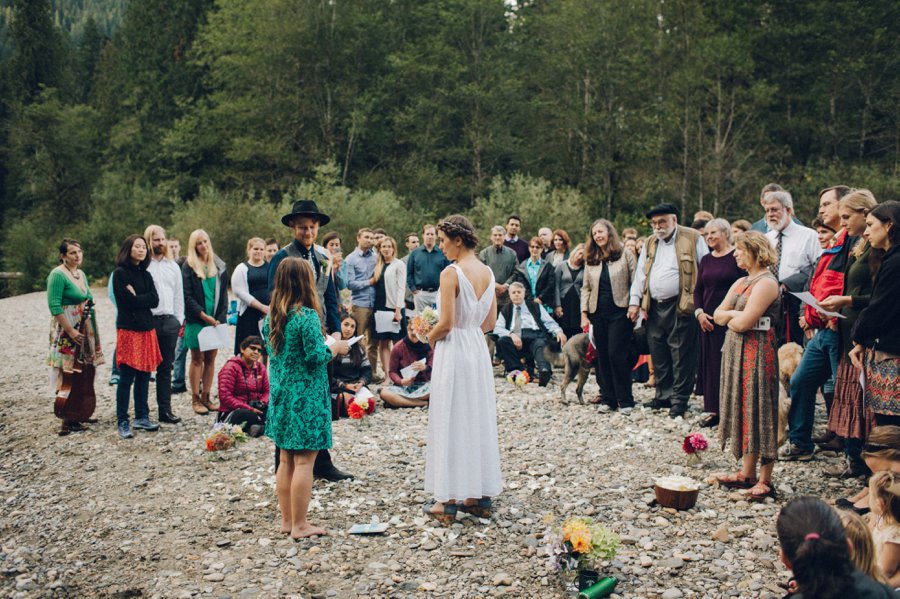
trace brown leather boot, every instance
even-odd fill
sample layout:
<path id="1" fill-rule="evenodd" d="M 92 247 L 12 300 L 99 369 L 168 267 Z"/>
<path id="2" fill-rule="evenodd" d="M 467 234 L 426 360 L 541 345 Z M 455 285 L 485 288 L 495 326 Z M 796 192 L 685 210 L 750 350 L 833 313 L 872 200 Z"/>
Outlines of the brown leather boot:
<path id="1" fill-rule="evenodd" d="M 193 392 L 192 397 L 192 407 L 195 413 L 202 415 L 206 415 L 209 411 L 201 401 L 201 395 Z"/>
<path id="2" fill-rule="evenodd" d="M 212 412 L 219 412 L 219 407 L 211 402 L 209 392 L 201 393 L 200 401 L 205 408 Z"/>

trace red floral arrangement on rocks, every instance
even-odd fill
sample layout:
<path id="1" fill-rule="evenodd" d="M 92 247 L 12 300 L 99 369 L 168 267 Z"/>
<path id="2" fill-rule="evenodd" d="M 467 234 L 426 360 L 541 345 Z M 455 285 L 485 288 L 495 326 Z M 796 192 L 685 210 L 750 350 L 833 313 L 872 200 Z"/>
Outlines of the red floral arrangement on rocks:
<path id="1" fill-rule="evenodd" d="M 704 451 L 708 448 L 708 443 L 702 433 L 691 433 L 685 437 L 682 446 L 684 452 L 689 455 Z"/>

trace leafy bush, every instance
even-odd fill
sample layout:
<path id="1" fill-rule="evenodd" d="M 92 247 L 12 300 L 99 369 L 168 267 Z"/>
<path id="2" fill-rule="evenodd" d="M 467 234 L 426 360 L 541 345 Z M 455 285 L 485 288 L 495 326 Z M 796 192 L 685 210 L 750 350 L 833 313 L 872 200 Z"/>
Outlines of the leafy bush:
<path id="1" fill-rule="evenodd" d="M 181 243 L 183 257 L 187 255 L 187 244 L 192 231 L 203 228 L 208 234 L 215 252 L 226 263 L 230 274 L 238 263 L 246 260 L 246 242 L 253 237 L 267 238 L 274 236 L 281 242 L 286 242 L 286 229 L 280 222 L 281 213 L 272 203 L 246 195 L 222 192 L 210 187 L 204 187 L 196 199 L 177 208 L 172 215 L 171 225 L 167 230 L 170 238 L 178 238 Z"/>
<path id="2" fill-rule="evenodd" d="M 526 240 L 535 235 L 540 227 L 566 230 L 574 245 L 587 239 L 589 227 L 594 218 L 588 199 L 578 191 L 569 187 L 553 187 L 549 181 L 515 173 L 508 181 L 498 176 L 492 180 L 488 197 L 478 198 L 468 215 L 477 229 L 482 247 L 488 244 L 491 226 L 505 225 L 508 215 L 515 214 L 522 218 L 522 231 L 519 236 Z"/>
<path id="3" fill-rule="evenodd" d="M 4 236 L 4 270 L 22 273 L 22 277 L 9 280 L 6 286 L 10 294 L 27 293 L 45 288 L 45 281 L 49 273 L 58 263 L 58 249 L 59 237 L 55 231 L 31 218 L 26 218 L 14 222 L 7 227 Z M 56 239 L 55 244 L 50 240 Z"/>

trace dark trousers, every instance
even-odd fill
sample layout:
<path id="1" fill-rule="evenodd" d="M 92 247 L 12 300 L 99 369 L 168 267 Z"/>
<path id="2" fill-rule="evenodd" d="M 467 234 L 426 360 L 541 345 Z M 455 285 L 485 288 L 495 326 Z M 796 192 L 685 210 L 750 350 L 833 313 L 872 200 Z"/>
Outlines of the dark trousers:
<path id="1" fill-rule="evenodd" d="M 651 301 L 647 324 L 648 342 L 652 358 L 656 381 L 656 399 L 663 402 L 670 401 L 673 408 L 682 409 L 687 407 L 689 398 L 695 382 L 699 351 L 699 326 L 693 315 L 681 316 L 677 314 L 677 298 L 664 302 Z"/>
<path id="2" fill-rule="evenodd" d="M 778 324 L 776 331 L 778 340 L 779 347 L 788 342 L 795 342 L 801 346 L 805 346 L 805 337 L 802 330 L 799 325 L 799 318 L 803 311 L 803 304 L 799 299 L 789 293 L 785 292 L 782 295 L 782 320 Z"/>
<path id="3" fill-rule="evenodd" d="M 265 425 L 265 411 L 262 416 L 248 409 L 237 409 L 230 412 L 219 412 L 217 420 L 223 422 L 227 419 L 230 424 L 240 425 L 245 432 L 249 433 L 250 426 L 255 425 Z"/>
<path id="4" fill-rule="evenodd" d="M 156 397 L 158 409 L 160 415 L 172 412 L 171 405 L 172 373 L 180 327 L 178 320 L 172 315 L 153 316 L 159 348 L 162 356 L 162 361 L 157 368 L 156 375 Z"/>
<path id="5" fill-rule="evenodd" d="M 601 389 L 602 401 L 612 407 L 634 407 L 632 388 L 631 372 L 635 355 L 632 338 L 633 323 L 625 316 L 612 319 L 605 319 L 596 312 L 590 315 L 597 357 L 596 362 L 596 370 L 598 383 Z"/>
<path id="6" fill-rule="evenodd" d="M 522 350 L 517 349 L 509 336 L 500 337 L 496 344 L 496 353 L 503 362 L 507 372 L 521 369 L 521 360 L 524 356 L 527 362 L 531 359 L 539 371 L 551 371 L 551 366 L 544 356 L 544 349 L 547 343 L 546 334 L 540 331 L 530 330 L 522 330 L 521 336 L 522 342 Z"/>
<path id="7" fill-rule="evenodd" d="M 186 386 L 185 375 L 188 350 L 183 344 L 183 337 L 179 336 L 177 339 L 174 364 L 173 368 L 172 381 L 173 385 L 180 389 L 184 389 Z"/>
<path id="8" fill-rule="evenodd" d="M 149 418 L 149 411 L 148 402 L 150 373 L 137 370 L 126 364 L 119 365 L 120 377 L 116 393 L 116 409 L 118 422 L 126 422 L 130 419 L 128 412 L 132 386 L 134 387 L 135 419 Z"/>

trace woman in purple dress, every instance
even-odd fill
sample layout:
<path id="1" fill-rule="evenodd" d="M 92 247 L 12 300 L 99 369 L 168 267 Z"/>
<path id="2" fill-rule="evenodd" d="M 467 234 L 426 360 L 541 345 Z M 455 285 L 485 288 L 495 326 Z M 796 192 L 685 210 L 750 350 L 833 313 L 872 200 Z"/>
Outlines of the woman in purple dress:
<path id="1" fill-rule="evenodd" d="M 713 427 L 719 423 L 719 387 L 721 375 L 721 356 L 727 328 L 714 324 L 712 316 L 715 310 L 722 302 L 733 283 L 747 273 L 738 267 L 734 255 L 733 235 L 731 225 L 724 219 L 718 218 L 707 223 L 705 237 L 711 252 L 701 260 L 694 294 L 695 316 L 699 323 L 701 332 L 700 361 L 695 393 L 704 397 L 704 415 L 700 422 L 702 427 Z"/>

